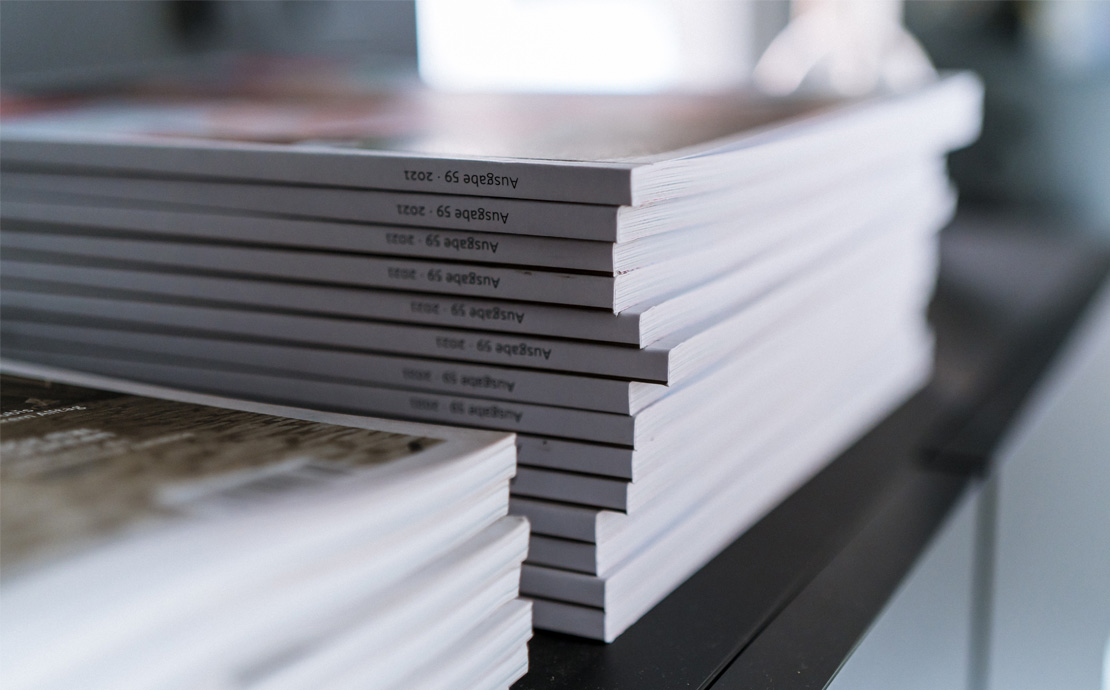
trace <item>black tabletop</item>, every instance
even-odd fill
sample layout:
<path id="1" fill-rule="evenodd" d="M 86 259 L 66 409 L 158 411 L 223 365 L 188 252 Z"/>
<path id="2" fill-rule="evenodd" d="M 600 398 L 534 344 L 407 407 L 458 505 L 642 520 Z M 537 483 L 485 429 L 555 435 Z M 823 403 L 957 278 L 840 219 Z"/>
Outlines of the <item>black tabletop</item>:
<path id="1" fill-rule="evenodd" d="M 936 373 L 930 384 L 860 440 L 609 645 L 538 631 L 530 645 L 530 672 L 515 685 L 515 689 L 724 688 L 822 688 L 830 681 L 967 487 L 987 471 L 991 451 L 1065 337 L 1110 266 L 1105 250 L 1077 237 L 1043 232 L 1034 226 L 969 215 L 943 233 L 941 271 L 931 315 L 938 337 Z"/>

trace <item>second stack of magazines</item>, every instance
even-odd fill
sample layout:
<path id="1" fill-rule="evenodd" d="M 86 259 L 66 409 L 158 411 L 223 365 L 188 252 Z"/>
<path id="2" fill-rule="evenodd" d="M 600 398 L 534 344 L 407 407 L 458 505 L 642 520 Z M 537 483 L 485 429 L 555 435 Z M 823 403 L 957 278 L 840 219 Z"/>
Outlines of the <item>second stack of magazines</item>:
<path id="1" fill-rule="evenodd" d="M 954 75 L 910 93 L 845 102 L 766 103 L 731 96 L 597 97 L 485 97 L 408 92 L 362 101 L 153 99 L 107 101 L 5 121 L 3 136 L 3 350 L 6 357 L 244 398 L 517 432 L 519 470 L 513 485 L 512 511 L 530 518 L 533 534 L 520 588 L 534 600 L 535 626 L 610 641 L 927 379 L 933 344 L 924 316 L 935 272 L 936 234 L 955 210 L 943 155 L 975 138 L 979 122 L 980 85 L 968 75 Z"/>
<path id="2" fill-rule="evenodd" d="M 257 404 L 33 366 L 5 364 L 1 379 L 4 464 L 0 465 L 0 546 L 4 627 L 0 666 L 5 690 L 148 690 L 152 688 L 454 690 L 502 690 L 526 672 L 531 605 L 518 597 L 520 569 L 528 543 L 527 522 L 508 515 L 508 481 L 515 468 L 511 435 L 408 423 Z"/>

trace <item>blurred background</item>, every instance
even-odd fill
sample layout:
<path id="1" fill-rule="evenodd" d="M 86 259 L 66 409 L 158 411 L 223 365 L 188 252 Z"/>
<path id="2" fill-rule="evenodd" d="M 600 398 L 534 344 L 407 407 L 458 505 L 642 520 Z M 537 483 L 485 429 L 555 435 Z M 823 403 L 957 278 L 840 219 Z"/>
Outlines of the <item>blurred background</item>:
<path id="1" fill-rule="evenodd" d="M 791 17 L 789 3 L 780 1 L 570 0 L 476 0 L 465 3 L 441 0 L 362 2 L 339 0 L 235 2 L 226 0 L 66 1 L 4 0 L 0 5 L 0 75 L 4 92 L 61 92 L 113 86 L 136 79 L 217 67 L 233 56 L 296 57 L 340 62 L 369 84 L 411 80 L 420 75 L 435 87 L 480 90 L 629 91 L 729 88 L 747 84 L 758 59 Z M 1110 2 L 1095 0 L 910 0 L 904 4 L 904 21 L 939 69 L 970 68 L 981 74 L 987 86 L 985 130 L 979 143 L 953 156 L 951 164 L 965 207 L 999 208 L 1110 239 Z"/>

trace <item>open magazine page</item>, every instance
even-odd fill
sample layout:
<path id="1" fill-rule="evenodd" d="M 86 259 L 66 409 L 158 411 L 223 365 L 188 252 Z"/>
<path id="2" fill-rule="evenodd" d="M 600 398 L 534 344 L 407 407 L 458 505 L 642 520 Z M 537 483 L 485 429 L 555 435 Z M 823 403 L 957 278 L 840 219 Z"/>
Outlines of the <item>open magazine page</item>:
<path id="1" fill-rule="evenodd" d="M 6 625 L 21 632 L 2 639 L 3 686 L 15 688 L 75 687 L 108 689 L 166 687 L 187 677 L 237 678 L 240 670 L 290 654 L 301 644 L 325 645 L 391 610 L 392 629 L 414 631 L 404 644 L 446 646 L 515 595 L 527 537 L 527 522 L 505 516 L 515 451 L 512 435 L 450 429 L 240 402 L 5 361 L 2 382 L 2 597 Z M 415 634 L 425 622 L 459 606 L 469 595 L 452 581 L 478 588 L 507 577 L 506 584 L 471 617 L 430 639 Z M 402 672 L 393 659 L 380 659 L 380 669 Z M 446 562 L 438 579 L 427 569 Z"/>
<path id="2" fill-rule="evenodd" d="M 436 433 L 432 428 L 383 422 L 381 426 L 409 426 L 398 430 L 353 427 L 273 415 L 281 408 L 257 405 L 258 412 L 210 406 L 219 399 L 206 396 L 179 395 L 199 402 L 174 401 L 5 373 L 2 378 L 2 462 L 0 466 L 0 555 L 5 577 L 47 557 L 63 555 L 143 528 L 174 522 L 208 512 L 250 507 L 260 502 L 337 485 L 389 465 L 428 455 L 445 443 L 457 457 L 472 452 L 484 445 L 500 448 L 511 442 L 503 435 L 475 432 Z M 148 393 L 173 393 L 167 390 L 131 385 Z M 359 418 L 331 415 L 335 424 Z M 64 377 L 60 372 L 40 370 L 41 376 Z M 7 366 L 33 375 L 36 370 Z M 362 426 L 378 421 L 362 418 Z M 447 442 L 453 434 L 463 442 Z M 98 378 L 85 377 L 94 386 Z"/>
<path id="3" fill-rule="evenodd" d="M 7 569 L 46 551 L 69 550 L 84 542 L 135 529 L 143 523 L 176 519 L 212 501 L 238 499 L 242 504 L 335 480 L 374 466 L 406 457 L 442 442 L 437 439 L 371 430 L 329 426 L 317 423 L 140 397 L 5 375 L 2 379 L 3 462 L 0 466 L 0 558 Z"/>

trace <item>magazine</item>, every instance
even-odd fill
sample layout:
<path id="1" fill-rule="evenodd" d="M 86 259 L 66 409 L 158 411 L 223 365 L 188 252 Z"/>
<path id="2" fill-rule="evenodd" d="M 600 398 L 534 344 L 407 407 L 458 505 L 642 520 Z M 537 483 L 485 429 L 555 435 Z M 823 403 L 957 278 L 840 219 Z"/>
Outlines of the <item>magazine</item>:
<path id="1" fill-rule="evenodd" d="M 855 101 L 766 101 L 747 94 L 624 96 L 523 95 L 513 97 L 438 93 L 417 88 L 386 93 L 283 96 L 279 94 L 217 98 L 191 94 L 104 99 L 52 108 L 45 102 L 28 115 L 5 117 L 0 149 L 7 168 L 24 165 L 177 176 L 304 184 L 417 193 L 637 206 L 651 201 L 733 188 L 738 183 L 823 161 L 931 142 L 938 151 L 973 140 L 979 129 L 981 84 L 970 74 L 954 74 L 909 94 L 876 96 Z"/>
<path id="2" fill-rule="evenodd" d="M 527 523 L 507 517 L 508 480 L 515 470 L 513 437 L 493 432 L 450 429 L 249 403 L 4 361 L 2 380 L 0 491 L 0 595 L 6 624 L 21 633 L 5 636 L 1 649 L 5 687 L 17 688 L 80 684 L 84 688 L 144 687 L 188 674 L 230 677 L 282 650 L 312 629 L 326 637 L 381 613 L 406 585 L 414 602 L 434 600 L 433 589 L 414 591 L 411 583 L 435 563 L 448 559 L 452 578 L 468 571 L 483 582 L 516 577 L 526 544 Z M 499 595 L 467 625 L 493 614 L 508 598 Z M 462 602 L 438 595 L 443 611 Z"/>

